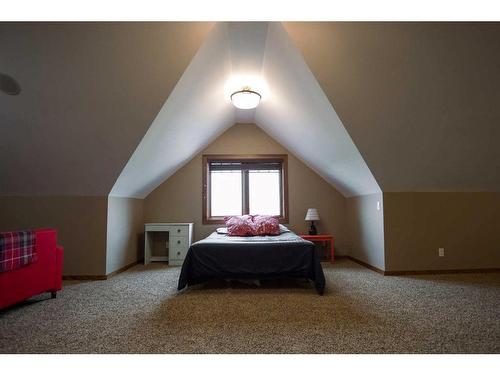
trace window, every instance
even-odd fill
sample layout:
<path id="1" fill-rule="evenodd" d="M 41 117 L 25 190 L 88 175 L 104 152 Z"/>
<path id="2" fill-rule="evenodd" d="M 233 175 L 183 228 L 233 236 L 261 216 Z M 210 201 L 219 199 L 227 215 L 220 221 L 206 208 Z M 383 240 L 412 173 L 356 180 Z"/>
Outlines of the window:
<path id="1" fill-rule="evenodd" d="M 203 155 L 203 224 L 222 223 L 225 215 L 262 214 L 279 216 L 281 222 L 288 222 L 287 155 L 269 155 L 247 156 L 225 155 Z"/>

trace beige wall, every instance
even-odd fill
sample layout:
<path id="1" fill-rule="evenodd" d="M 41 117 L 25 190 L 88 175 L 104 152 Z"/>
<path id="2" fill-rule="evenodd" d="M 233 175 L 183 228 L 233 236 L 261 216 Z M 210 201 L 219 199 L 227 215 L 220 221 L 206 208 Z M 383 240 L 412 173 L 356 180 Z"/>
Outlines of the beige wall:
<path id="1" fill-rule="evenodd" d="M 18 230 L 30 228 L 50 227 L 58 229 L 58 243 L 64 247 L 64 258 L 63 275 L 104 275 L 106 270 L 106 225 L 107 197 L 0 197 L 0 231 Z"/>
<path id="2" fill-rule="evenodd" d="M 288 154 L 289 202 L 290 229 L 297 233 L 306 233 L 307 225 L 304 219 L 308 207 L 316 207 L 319 211 L 321 219 L 317 226 L 320 233 L 333 233 L 336 238 L 336 248 L 339 253 L 345 252 L 347 245 L 347 227 L 345 223 L 345 198 L 339 193 L 327 182 L 271 138 L 257 126 L 252 124 L 237 124 L 229 129 L 151 193 L 145 200 L 144 211 L 145 222 L 195 222 L 194 233 L 196 241 L 203 238 L 213 231 L 218 225 L 202 225 L 202 154 Z"/>
<path id="3" fill-rule="evenodd" d="M 384 193 L 385 239 L 385 256 L 386 270 L 392 271 L 411 270 L 427 270 L 493 268 L 500 268 L 500 193 Z M 445 247 L 445 257 L 439 257 L 437 250 L 441 247 Z"/>
<path id="4" fill-rule="evenodd" d="M 384 221 L 382 192 L 381 194 L 374 194 L 347 198 L 346 205 L 347 217 L 349 232 L 349 255 L 357 259 L 383 270 L 385 269 L 384 250 Z"/>
<path id="5" fill-rule="evenodd" d="M 114 197 L 110 196 L 108 200 L 107 225 L 106 260 L 106 273 L 109 274 L 142 258 L 142 242 L 144 230 L 143 209 L 143 200 L 139 199 Z"/>

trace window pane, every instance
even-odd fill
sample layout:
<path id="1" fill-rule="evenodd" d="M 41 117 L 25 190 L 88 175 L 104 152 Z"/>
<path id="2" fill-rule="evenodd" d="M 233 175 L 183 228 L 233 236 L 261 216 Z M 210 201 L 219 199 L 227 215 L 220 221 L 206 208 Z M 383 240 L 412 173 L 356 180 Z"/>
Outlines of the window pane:
<path id="1" fill-rule="evenodd" d="M 280 171 L 272 170 L 268 171 L 262 170 L 249 170 L 249 214 L 279 215 L 281 214 L 280 203 Z"/>
<path id="2" fill-rule="evenodd" d="M 242 171 L 211 171 L 211 215 L 215 216 L 238 215 L 242 214 Z"/>

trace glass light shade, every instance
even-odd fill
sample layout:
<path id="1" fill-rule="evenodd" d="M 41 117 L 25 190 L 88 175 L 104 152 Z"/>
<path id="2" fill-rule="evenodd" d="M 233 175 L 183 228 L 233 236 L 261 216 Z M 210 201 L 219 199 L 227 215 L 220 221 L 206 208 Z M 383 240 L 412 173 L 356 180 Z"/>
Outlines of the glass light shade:
<path id="1" fill-rule="evenodd" d="M 319 221 L 320 219 L 319 214 L 317 209 L 313 208 L 309 208 L 306 214 L 305 220 L 308 221 Z"/>
<path id="2" fill-rule="evenodd" d="M 243 109 L 252 109 L 257 107 L 262 96 L 258 93 L 249 89 L 244 89 L 239 91 L 234 92 L 231 96 L 231 100 L 233 104 L 236 108 Z"/>

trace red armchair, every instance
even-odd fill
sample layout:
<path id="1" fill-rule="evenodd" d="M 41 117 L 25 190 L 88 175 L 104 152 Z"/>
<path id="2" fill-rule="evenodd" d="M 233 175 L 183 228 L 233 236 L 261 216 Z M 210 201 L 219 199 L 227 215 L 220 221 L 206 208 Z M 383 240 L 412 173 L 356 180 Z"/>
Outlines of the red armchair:
<path id="1" fill-rule="evenodd" d="M 38 256 L 37 261 L 24 267 L 10 271 L 0 273 L 0 309 L 4 308 L 38 294 L 46 292 L 51 292 L 52 298 L 56 298 L 56 292 L 62 289 L 62 278 L 63 248 L 56 245 L 57 232 L 53 229 L 39 229 L 35 231 L 36 233 L 36 248 Z"/>

